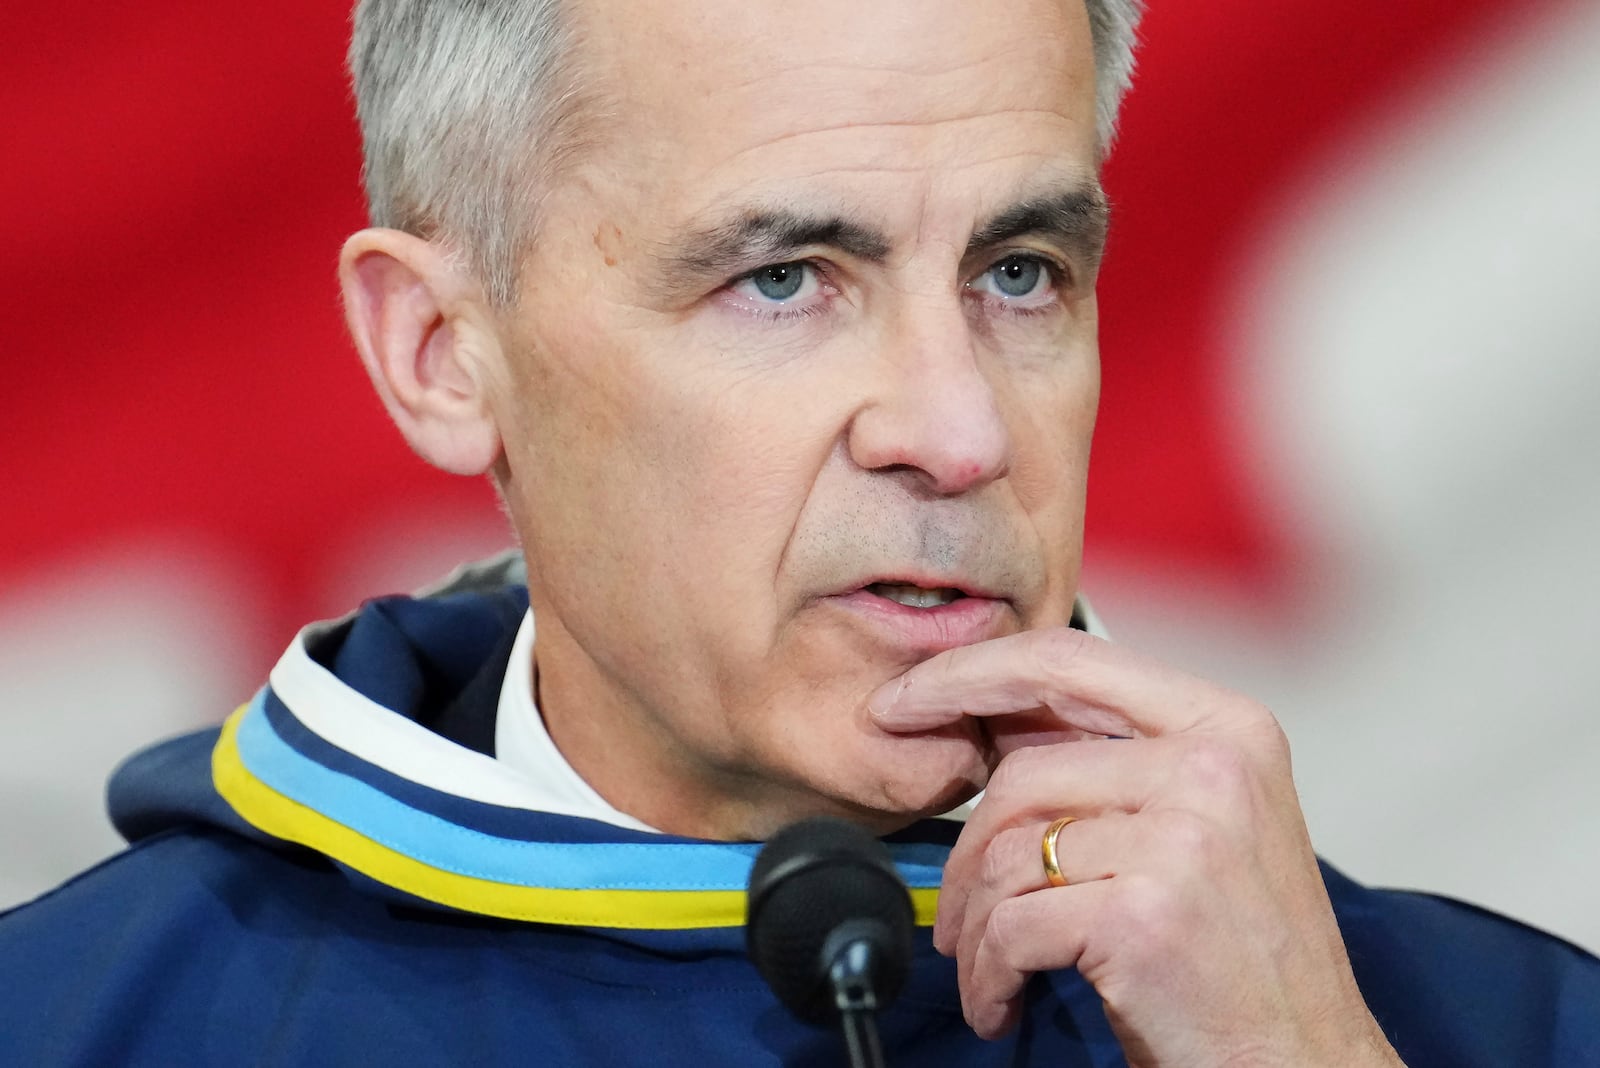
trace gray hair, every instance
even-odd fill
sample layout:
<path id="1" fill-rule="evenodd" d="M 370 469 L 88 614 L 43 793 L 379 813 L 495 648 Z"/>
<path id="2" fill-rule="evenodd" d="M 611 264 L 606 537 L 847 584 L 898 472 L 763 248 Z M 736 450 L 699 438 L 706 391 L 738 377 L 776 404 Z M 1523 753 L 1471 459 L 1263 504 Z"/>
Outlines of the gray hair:
<path id="1" fill-rule="evenodd" d="M 514 305 L 519 262 L 538 214 L 537 196 L 579 146 L 582 81 L 572 26 L 561 14 L 567 0 L 359 0 L 355 10 L 349 60 L 364 148 L 364 179 L 372 223 L 439 240 L 455 255 L 466 259 L 495 307 Z M 1110 146 L 1120 103 L 1132 80 L 1134 39 L 1144 0 L 1086 0 L 1096 65 L 1097 130 L 1102 149 Z"/>
<path id="2" fill-rule="evenodd" d="M 1132 82 L 1137 27 L 1143 13 L 1144 0 L 1085 0 L 1091 29 L 1096 70 L 1096 97 L 1097 131 L 1102 153 L 1109 151 L 1113 139 L 1121 103 Z"/>

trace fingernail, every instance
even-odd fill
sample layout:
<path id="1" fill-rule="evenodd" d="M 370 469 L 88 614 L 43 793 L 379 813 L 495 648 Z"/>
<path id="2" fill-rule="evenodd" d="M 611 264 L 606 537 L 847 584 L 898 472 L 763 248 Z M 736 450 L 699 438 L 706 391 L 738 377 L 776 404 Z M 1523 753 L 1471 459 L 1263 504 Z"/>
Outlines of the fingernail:
<path id="1" fill-rule="evenodd" d="M 883 685 L 870 696 L 867 702 L 867 708 L 870 716 L 879 720 L 893 708 L 905 686 L 906 682 L 905 676 L 903 675 Z"/>

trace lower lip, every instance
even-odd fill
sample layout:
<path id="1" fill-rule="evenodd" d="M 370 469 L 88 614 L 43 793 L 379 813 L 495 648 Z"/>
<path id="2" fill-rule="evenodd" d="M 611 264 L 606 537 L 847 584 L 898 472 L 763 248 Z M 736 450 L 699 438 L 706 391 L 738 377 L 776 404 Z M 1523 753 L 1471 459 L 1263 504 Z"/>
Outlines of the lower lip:
<path id="1" fill-rule="evenodd" d="M 926 656 L 1000 636 L 1006 602 L 997 599 L 966 597 L 932 608 L 913 608 L 862 589 L 826 599 L 855 615 L 896 646 L 906 651 Z"/>

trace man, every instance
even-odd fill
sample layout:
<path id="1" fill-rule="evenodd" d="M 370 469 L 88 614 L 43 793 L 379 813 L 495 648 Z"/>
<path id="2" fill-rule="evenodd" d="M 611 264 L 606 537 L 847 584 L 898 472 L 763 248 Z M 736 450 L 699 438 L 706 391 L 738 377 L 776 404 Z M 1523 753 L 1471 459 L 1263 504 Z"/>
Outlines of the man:
<path id="1" fill-rule="evenodd" d="M 18 1063 L 839 1063 L 838 1040 L 788 1019 L 742 955 L 743 892 L 756 842 L 810 814 L 842 815 L 886 837 L 919 905 L 920 943 L 907 991 L 881 1022 L 891 1063 L 1371 1065 L 1596 1063 L 1600 1040 L 1600 964 L 1571 946 L 1438 898 L 1370 892 L 1317 865 L 1297 804 L 1284 737 L 1268 709 L 1103 641 L 1077 595 L 1085 478 L 1098 389 L 1094 285 L 1108 217 L 1097 177 L 1129 70 L 1136 6 L 1119 0 L 768 5 L 365 0 L 351 48 L 375 225 L 348 240 L 339 267 L 352 336 L 384 404 L 416 452 L 447 471 L 493 477 L 520 540 L 523 574 L 477 568 L 429 598 L 386 600 L 299 636 L 261 693 L 222 727 L 141 754 L 112 783 L 112 814 L 135 847 L 0 924 L 16 987 L 0 1011 L 0 1042 Z"/>

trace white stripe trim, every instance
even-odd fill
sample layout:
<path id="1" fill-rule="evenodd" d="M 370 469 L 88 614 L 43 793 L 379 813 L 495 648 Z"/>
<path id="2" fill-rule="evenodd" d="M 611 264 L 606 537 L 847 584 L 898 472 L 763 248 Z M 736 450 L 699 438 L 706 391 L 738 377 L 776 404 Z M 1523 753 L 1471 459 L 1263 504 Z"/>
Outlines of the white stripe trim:
<path id="1" fill-rule="evenodd" d="M 592 814 L 555 804 L 519 773 L 491 757 L 452 743 L 350 688 L 309 655 L 306 642 L 326 625 L 314 624 L 301 630 L 270 674 L 270 687 L 300 723 L 329 743 L 358 758 L 425 787 L 470 800 L 524 810 L 585 817 Z"/>

